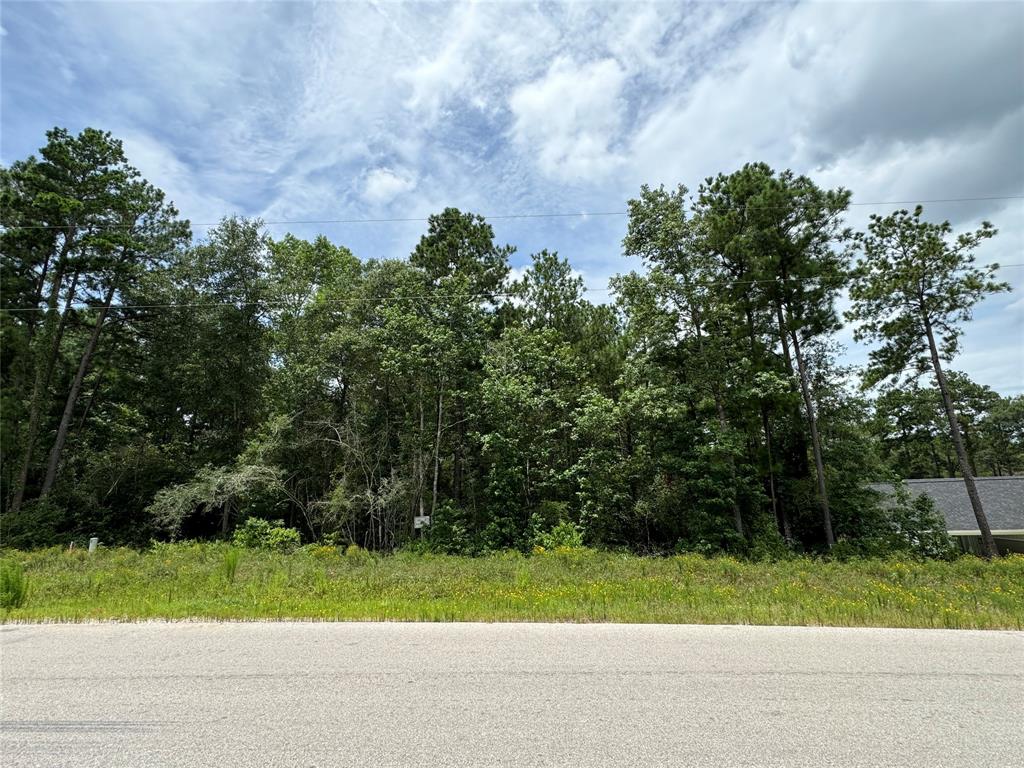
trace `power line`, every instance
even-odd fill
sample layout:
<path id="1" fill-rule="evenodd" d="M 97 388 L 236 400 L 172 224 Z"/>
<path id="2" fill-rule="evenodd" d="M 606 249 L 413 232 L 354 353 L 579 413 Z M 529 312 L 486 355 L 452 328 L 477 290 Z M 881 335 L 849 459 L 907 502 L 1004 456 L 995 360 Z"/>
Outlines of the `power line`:
<path id="1" fill-rule="evenodd" d="M 261 223 L 266 226 L 295 225 L 407 223 L 428 222 L 430 217 L 393 217 L 389 218 L 361 218 L 282 220 L 265 220 Z M 879 201 L 850 202 L 847 206 L 919 205 L 945 203 L 958 203 L 992 201 L 1024 200 L 1024 195 L 992 196 Z M 588 212 L 553 212 L 480 215 L 486 220 L 508 220 L 523 219 L 608 217 L 629 215 L 629 211 L 592 211 Z M 812 206 L 789 205 L 749 205 L 739 204 L 732 208 L 743 210 L 788 210 Z M 10 225 L 3 228 L 7 230 L 62 230 L 71 228 L 66 225 Z M 129 224 L 92 226 L 91 231 L 104 231 L 134 228 Z M 219 222 L 189 222 L 192 227 L 215 227 Z"/>
<path id="2" fill-rule="evenodd" d="M 520 292 L 499 292 L 472 294 L 421 294 L 417 295 L 349 297 L 319 300 L 319 304 L 348 304 L 370 302 L 381 303 L 430 300 L 437 303 L 439 299 L 456 300 L 486 300 L 521 297 Z M 295 302 L 287 300 L 264 300 L 251 302 L 200 302 L 196 303 L 178 302 L 143 304 L 110 304 L 107 311 L 175 308 L 192 309 L 234 307 L 239 309 L 247 307 L 263 307 L 268 308 L 291 305 Z M 719 281 L 690 283 L 690 287 L 713 288 L 734 285 L 777 284 L 826 280 L 832 278 L 821 276 L 798 277 Z M 23 307 L 19 308 L 0 308 L 0 312 L 14 313 L 50 311 L 45 307 Z M 585 293 L 611 293 L 612 287 L 583 286 L 579 289 Z M 101 305 L 76 302 L 70 305 L 71 310 L 100 309 Z M 998 269 L 1024 267 L 1024 262 L 1019 263 L 999 264 Z"/>

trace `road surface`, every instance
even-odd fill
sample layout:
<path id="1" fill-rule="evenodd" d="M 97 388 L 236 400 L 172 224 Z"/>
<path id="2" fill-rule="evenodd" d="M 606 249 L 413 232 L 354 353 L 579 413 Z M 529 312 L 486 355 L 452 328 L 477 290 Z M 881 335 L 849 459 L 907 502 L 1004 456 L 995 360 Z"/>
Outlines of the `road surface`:
<path id="1" fill-rule="evenodd" d="M 1024 633 L 995 632 L 706 626 L 491 624 L 152 623 L 0 626 L 0 763 L 7 768 L 26 766 L 290 766 L 759 766 L 1018 766 L 1024 751 Z"/>

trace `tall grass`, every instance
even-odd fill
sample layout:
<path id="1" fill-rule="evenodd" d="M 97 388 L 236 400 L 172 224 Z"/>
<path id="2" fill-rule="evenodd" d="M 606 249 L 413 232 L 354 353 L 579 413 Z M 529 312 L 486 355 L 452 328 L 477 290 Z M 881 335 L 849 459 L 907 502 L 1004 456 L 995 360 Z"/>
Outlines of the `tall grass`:
<path id="1" fill-rule="evenodd" d="M 383 557 L 360 551 L 345 555 L 332 547 L 308 547 L 292 554 L 247 549 L 240 567 L 228 544 L 183 542 L 142 551 L 106 547 L 93 555 L 56 549 L 17 554 L 32 582 L 32 600 L 9 611 L 7 621 L 170 618 L 263 619 L 466 621 L 593 621 L 1024 629 L 1024 556 L 987 562 L 970 556 L 953 561 L 858 560 L 843 562 L 799 558 L 771 563 L 691 556 L 656 558 L 583 550 L 565 550 L 527 556 L 514 552 L 471 558 L 404 553 Z"/>
<path id="2" fill-rule="evenodd" d="M 0 607 L 6 611 L 22 608 L 25 604 L 28 594 L 28 579 L 23 568 L 19 563 L 12 560 L 3 560 L 0 564 Z"/>
<path id="3" fill-rule="evenodd" d="M 230 584 L 234 583 L 238 567 L 241 557 L 241 551 L 236 548 L 230 548 L 224 552 L 221 564 L 221 571 L 227 583 Z"/>

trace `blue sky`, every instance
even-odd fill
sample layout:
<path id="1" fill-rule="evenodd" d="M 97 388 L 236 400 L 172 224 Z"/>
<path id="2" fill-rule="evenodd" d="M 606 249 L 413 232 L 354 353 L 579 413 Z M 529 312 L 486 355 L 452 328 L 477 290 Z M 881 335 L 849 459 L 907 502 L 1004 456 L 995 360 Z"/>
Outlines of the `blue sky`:
<path id="1" fill-rule="evenodd" d="M 642 183 L 697 186 L 704 177 L 756 160 L 810 174 L 823 185 L 849 187 L 856 202 L 1024 195 L 1024 3 L 797 4 L 555 3 L 57 3 L 4 1 L 0 9 L 0 161 L 7 163 L 37 151 L 49 126 L 101 127 L 124 139 L 130 160 L 194 222 L 212 222 L 231 212 L 277 220 L 424 217 L 449 205 L 488 214 L 621 210 Z M 623 217 L 494 221 L 498 238 L 518 246 L 517 267 L 542 247 L 558 251 L 595 287 L 636 266 L 620 255 Z M 1024 267 L 1001 271 L 1016 291 L 985 301 L 968 329 L 957 367 L 1005 393 L 1024 392 Z M 927 206 L 929 214 L 969 228 L 987 217 L 1002 230 L 980 256 L 1005 263 L 1024 263 L 1024 199 Z M 274 235 L 324 233 L 364 258 L 407 256 L 425 225 L 423 223 L 269 226 Z M 850 363 L 863 363 L 867 352 L 842 332 Z M 855 206 L 849 220 L 855 226 L 886 207 Z"/>

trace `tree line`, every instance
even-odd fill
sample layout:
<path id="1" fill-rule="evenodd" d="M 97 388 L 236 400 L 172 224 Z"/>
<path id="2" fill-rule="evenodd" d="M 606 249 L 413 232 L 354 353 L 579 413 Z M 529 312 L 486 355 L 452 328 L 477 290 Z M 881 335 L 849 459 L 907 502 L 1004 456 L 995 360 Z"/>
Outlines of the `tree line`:
<path id="1" fill-rule="evenodd" d="M 976 302 L 1008 287 L 972 255 L 996 231 L 990 224 L 959 234 L 916 209 L 872 217 L 863 233 L 845 225 L 851 194 L 757 162 L 703 181 L 695 190 L 643 187 L 629 205 L 623 254 L 641 258 L 646 269 L 613 278 L 613 303 L 594 303 L 567 260 L 548 250 L 534 254 L 519 279 L 509 272 L 514 247 L 499 243 L 484 217 L 450 208 L 433 216 L 408 259 L 363 259 L 325 238 L 270 237 L 258 219 L 228 217 L 198 240 L 170 202 L 129 164 L 120 142 L 104 131 L 53 129 L 40 153 L 0 170 L 2 268 L 0 533 L 6 546 L 43 546 L 86 534 L 137 545 L 153 539 L 226 536 L 247 517 L 282 520 L 309 540 L 350 542 L 385 551 L 408 544 L 448 552 L 478 552 L 551 541 L 552 532 L 596 546 L 715 552 L 934 550 L 936 521 L 925 505 L 879 498 L 868 482 L 926 475 L 963 476 L 990 553 L 995 551 L 972 478 L 978 473 L 1011 474 L 1024 464 L 1024 400 L 1002 396 L 947 368 Z M 861 374 L 842 367 L 834 335 L 845 321 L 854 323 L 856 339 L 877 342 Z M 844 290 L 852 301 L 844 318 L 836 306 Z"/>

